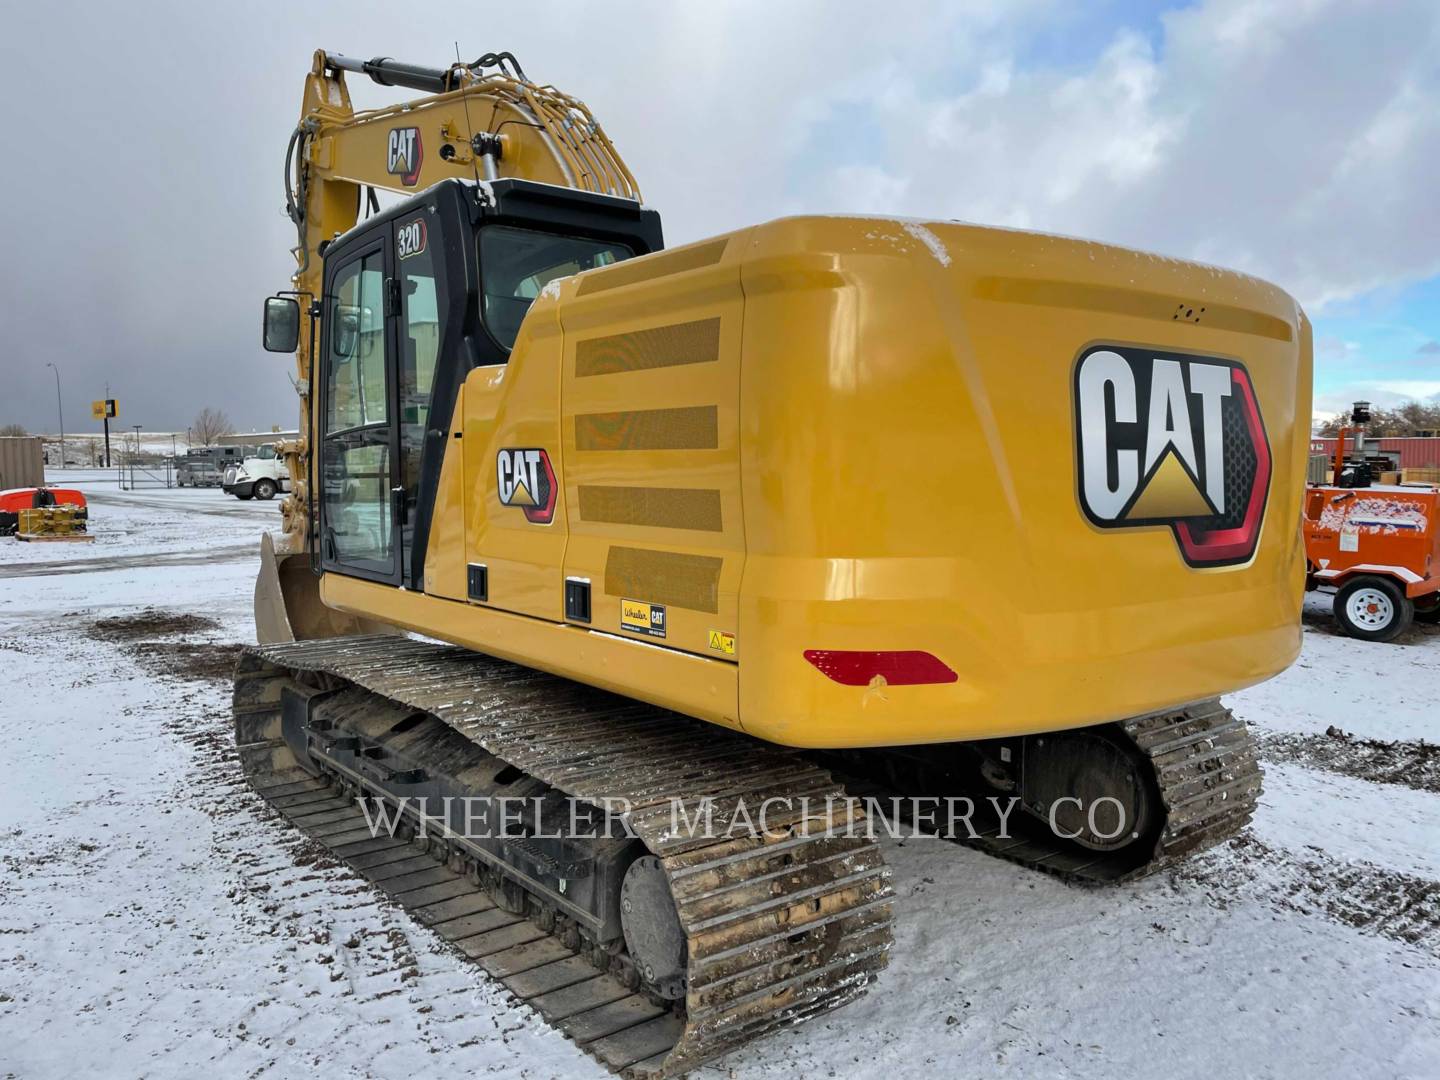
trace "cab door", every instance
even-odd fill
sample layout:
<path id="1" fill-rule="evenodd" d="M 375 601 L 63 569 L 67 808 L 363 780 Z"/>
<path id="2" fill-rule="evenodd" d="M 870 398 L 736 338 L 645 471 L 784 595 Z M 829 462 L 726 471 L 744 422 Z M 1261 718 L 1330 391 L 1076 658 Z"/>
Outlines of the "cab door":
<path id="1" fill-rule="evenodd" d="M 322 570 L 398 585 L 401 581 L 401 540 L 397 508 L 403 508 L 397 405 L 395 352 L 387 312 L 387 281 L 391 276 L 391 229 L 388 223 L 360 236 L 326 266 L 320 372 L 320 443 L 318 461 L 320 559 Z"/>
<path id="2" fill-rule="evenodd" d="M 394 356 L 396 448 L 398 452 L 393 509 L 398 525 L 402 583 L 410 590 L 423 588 L 423 549 L 427 543 L 450 418 L 445 410 L 454 398 L 436 394 L 437 386 L 455 378 L 458 360 L 446 346 L 447 310 L 453 286 L 448 285 L 439 213 L 428 203 L 394 219 L 390 228 L 394 266 L 387 284 Z"/>

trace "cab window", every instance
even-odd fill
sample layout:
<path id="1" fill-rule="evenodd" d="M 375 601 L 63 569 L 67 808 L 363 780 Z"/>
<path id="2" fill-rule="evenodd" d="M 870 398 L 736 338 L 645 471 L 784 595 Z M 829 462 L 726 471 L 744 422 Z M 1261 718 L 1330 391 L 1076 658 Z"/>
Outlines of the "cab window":
<path id="1" fill-rule="evenodd" d="M 634 251 L 623 244 L 565 236 L 493 224 L 480 231 L 479 246 L 484 322 L 489 333 L 506 352 L 511 349 L 528 308 L 550 281 L 586 270 L 606 266 L 631 257 Z"/>

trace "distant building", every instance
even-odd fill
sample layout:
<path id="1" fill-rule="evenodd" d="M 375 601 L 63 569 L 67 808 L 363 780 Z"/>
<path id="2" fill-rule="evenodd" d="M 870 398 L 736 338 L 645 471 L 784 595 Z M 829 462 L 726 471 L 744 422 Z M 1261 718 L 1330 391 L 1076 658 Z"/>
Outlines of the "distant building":
<path id="1" fill-rule="evenodd" d="M 1399 452 L 1399 464 L 1401 469 L 1440 469 L 1440 437 L 1367 437 L 1363 440 L 1366 451 Z M 1310 446 L 1313 453 L 1325 453 L 1333 458 L 1337 440 L 1333 437 L 1312 437 Z M 1353 437 L 1347 435 L 1347 450 L 1353 450 Z"/>
<path id="2" fill-rule="evenodd" d="M 244 446 L 258 446 L 265 443 L 296 440 L 300 437 L 297 429 L 287 431 L 278 431 L 235 433 L 221 436 L 216 439 L 217 445 Z"/>

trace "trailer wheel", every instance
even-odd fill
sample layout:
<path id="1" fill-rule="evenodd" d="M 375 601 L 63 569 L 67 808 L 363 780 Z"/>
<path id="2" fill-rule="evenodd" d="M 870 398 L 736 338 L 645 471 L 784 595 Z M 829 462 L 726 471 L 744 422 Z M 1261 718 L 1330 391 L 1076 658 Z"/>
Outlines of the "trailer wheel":
<path id="1" fill-rule="evenodd" d="M 268 478 L 262 478 L 256 481 L 253 490 L 254 497 L 259 499 L 268 501 L 273 498 L 276 492 L 276 485 L 274 481 Z"/>
<path id="2" fill-rule="evenodd" d="M 1414 608 L 1414 619 L 1429 623 L 1440 623 L 1440 591 L 1411 601 Z"/>
<path id="3" fill-rule="evenodd" d="M 1410 626 L 1415 613 L 1414 605 L 1393 581 L 1381 576 L 1361 576 L 1353 579 L 1340 588 L 1336 595 L 1333 609 L 1335 617 L 1346 634 L 1361 640 L 1387 642 L 1394 639 Z"/>

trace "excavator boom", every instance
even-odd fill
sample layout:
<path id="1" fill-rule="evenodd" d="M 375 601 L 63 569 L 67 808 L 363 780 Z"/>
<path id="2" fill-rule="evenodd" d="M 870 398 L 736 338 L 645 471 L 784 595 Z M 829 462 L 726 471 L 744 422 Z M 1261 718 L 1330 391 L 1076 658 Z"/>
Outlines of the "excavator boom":
<path id="1" fill-rule="evenodd" d="M 323 607 L 312 566 L 310 454 L 314 441 L 312 402 L 315 319 L 322 290 L 322 249 L 377 207 L 376 190 L 409 196 L 446 179 L 516 177 L 640 202 L 641 195 L 633 175 L 585 104 L 551 86 L 531 83 L 512 53 L 491 53 L 441 69 L 408 64 L 381 57 L 363 61 L 319 50 L 305 80 L 300 119 L 289 140 L 285 160 L 286 211 L 297 230 L 291 291 L 309 318 L 301 318 L 295 357 L 296 384 L 300 397 L 299 440 L 279 447 L 289 469 L 291 494 L 282 502 L 283 536 L 264 539 L 254 601 L 258 640 L 268 642 L 383 631 L 387 624 Z M 378 84 L 418 90 L 428 96 L 375 110 L 355 111 L 346 82 L 346 72 L 366 75 Z"/>

